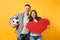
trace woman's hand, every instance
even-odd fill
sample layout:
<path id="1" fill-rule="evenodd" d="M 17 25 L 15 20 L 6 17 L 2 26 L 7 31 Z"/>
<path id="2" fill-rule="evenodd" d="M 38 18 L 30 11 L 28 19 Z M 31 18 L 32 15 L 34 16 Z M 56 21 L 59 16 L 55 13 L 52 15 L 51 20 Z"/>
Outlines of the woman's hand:
<path id="1" fill-rule="evenodd" d="M 28 28 L 27 31 L 29 32 Z"/>
<path id="2" fill-rule="evenodd" d="M 47 25 L 48 30 L 50 27 L 50 25 Z"/>

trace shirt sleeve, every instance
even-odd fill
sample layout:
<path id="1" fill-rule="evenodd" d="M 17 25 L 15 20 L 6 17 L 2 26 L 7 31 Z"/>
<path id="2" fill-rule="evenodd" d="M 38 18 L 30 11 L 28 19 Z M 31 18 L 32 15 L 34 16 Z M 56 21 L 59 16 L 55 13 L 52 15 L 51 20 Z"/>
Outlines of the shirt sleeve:
<path id="1" fill-rule="evenodd" d="M 11 23 L 11 22 L 14 18 L 18 18 L 19 14 L 20 13 L 16 14 L 16 15 L 9 18 L 9 22 Z"/>

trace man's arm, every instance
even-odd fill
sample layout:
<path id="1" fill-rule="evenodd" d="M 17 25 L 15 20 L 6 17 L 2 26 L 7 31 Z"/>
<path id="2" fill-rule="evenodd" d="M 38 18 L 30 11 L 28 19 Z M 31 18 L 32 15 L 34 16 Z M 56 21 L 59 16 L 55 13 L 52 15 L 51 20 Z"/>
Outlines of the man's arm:
<path id="1" fill-rule="evenodd" d="M 14 28 L 17 26 L 19 25 L 14 25 L 13 26 L 12 21 L 14 18 L 18 18 L 19 14 L 19 13 L 9 19 L 9 22 L 12 26 Z"/>

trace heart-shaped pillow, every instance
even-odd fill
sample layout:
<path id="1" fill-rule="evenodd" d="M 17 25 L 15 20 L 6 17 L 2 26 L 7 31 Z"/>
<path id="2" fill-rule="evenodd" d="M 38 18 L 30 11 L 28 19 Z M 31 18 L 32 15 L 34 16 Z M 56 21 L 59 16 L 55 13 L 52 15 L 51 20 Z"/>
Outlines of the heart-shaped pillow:
<path id="1" fill-rule="evenodd" d="M 37 22 L 34 22 L 32 21 L 28 23 L 27 24 L 26 26 L 27 28 L 30 32 L 40 34 L 47 29 L 47 26 L 51 24 L 50 23 L 48 19 L 42 19 Z"/>

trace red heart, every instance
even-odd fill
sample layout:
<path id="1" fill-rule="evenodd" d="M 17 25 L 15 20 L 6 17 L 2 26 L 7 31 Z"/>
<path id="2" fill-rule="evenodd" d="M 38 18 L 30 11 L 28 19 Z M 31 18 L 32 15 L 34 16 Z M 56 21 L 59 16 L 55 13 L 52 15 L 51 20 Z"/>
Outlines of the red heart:
<path id="1" fill-rule="evenodd" d="M 48 19 L 42 19 L 37 22 L 32 22 L 34 21 L 27 23 L 27 27 L 30 32 L 40 34 L 45 30 L 47 29 L 47 25 L 50 25 L 50 23 Z"/>

